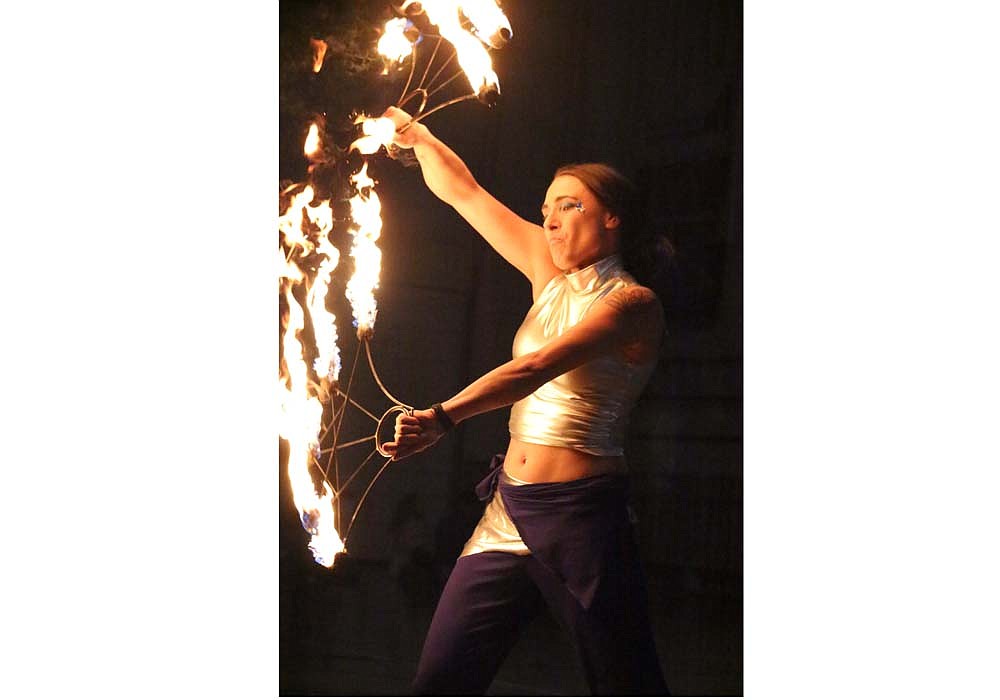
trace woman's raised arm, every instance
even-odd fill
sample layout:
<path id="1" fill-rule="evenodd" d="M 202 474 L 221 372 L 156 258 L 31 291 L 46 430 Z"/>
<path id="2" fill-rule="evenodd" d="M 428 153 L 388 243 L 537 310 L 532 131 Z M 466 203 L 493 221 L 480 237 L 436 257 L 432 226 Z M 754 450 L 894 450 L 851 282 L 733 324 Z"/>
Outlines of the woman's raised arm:
<path id="1" fill-rule="evenodd" d="M 463 161 L 448 146 L 438 139 L 421 122 L 412 122 L 409 113 L 391 106 L 384 114 L 397 124 L 396 145 L 405 148 L 411 148 L 420 164 L 425 183 L 434 194 L 455 209 L 499 254 L 529 279 L 535 297 L 550 279 L 560 272 L 552 262 L 542 227 L 520 217 L 481 187 Z"/>

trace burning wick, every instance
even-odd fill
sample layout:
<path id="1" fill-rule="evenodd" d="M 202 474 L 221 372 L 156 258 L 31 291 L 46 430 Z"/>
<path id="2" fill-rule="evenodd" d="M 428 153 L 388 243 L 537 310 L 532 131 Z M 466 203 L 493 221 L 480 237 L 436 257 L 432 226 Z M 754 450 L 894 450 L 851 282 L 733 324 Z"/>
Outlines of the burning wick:
<path id="1" fill-rule="evenodd" d="M 388 146 L 392 144 L 395 131 L 395 124 L 391 119 L 384 117 L 372 118 L 361 115 L 356 119 L 355 124 L 361 123 L 363 136 L 351 143 L 351 150 L 357 150 L 363 154 L 373 154 L 382 146 Z"/>
<path id="2" fill-rule="evenodd" d="M 485 44 L 494 49 L 499 49 L 505 46 L 512 36 L 512 30 L 508 19 L 494 0 L 465 1 L 459 7 L 461 25 L 476 36 Z M 466 23 L 472 26 L 467 27 Z"/>
<path id="3" fill-rule="evenodd" d="M 405 34 L 408 22 L 405 18 L 389 19 L 385 24 L 384 32 L 377 45 L 377 51 L 391 62 L 400 63 L 406 59 L 412 52 L 412 44 Z M 387 73 L 386 69 L 383 74 Z"/>

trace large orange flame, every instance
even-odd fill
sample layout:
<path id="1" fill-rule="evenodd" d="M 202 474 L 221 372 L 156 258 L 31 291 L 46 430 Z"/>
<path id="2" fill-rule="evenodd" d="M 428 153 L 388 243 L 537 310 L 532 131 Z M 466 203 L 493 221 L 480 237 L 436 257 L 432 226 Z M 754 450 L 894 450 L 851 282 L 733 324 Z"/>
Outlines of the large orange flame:
<path id="1" fill-rule="evenodd" d="M 499 80 L 492 68 L 492 63 L 484 44 L 493 46 L 502 45 L 500 38 L 504 41 L 511 35 L 509 22 L 494 0 L 420 0 L 420 4 L 431 22 L 438 26 L 440 34 L 454 46 L 461 67 L 470 83 L 473 92 L 480 93 L 485 90 L 499 90 Z M 470 33 L 462 25 L 462 18 L 467 19 L 474 33 Z M 404 10 L 418 0 L 406 0 L 402 6 Z"/>
<path id="2" fill-rule="evenodd" d="M 279 284 L 288 308 L 282 339 L 282 353 L 278 387 L 280 403 L 279 433 L 289 444 L 287 471 L 295 503 L 304 527 L 311 535 L 309 546 L 316 561 L 325 567 L 332 567 L 337 553 L 344 551 L 344 545 L 336 529 L 333 502 L 333 490 L 325 479 L 317 489 L 309 467 L 316 461 L 324 406 L 318 397 L 315 382 L 311 381 L 300 336 L 306 325 L 305 312 L 293 293 L 296 285 L 305 285 L 305 295 L 316 341 L 314 371 L 319 378 L 335 382 L 341 370 L 334 315 L 326 309 L 325 300 L 331 276 L 339 261 L 339 251 L 328 241 L 333 222 L 333 213 L 327 200 L 313 206 L 314 191 L 308 185 L 292 197 L 289 207 L 279 218 L 279 229 L 288 253 L 279 246 Z M 293 258 L 314 252 L 324 256 L 311 280 Z"/>

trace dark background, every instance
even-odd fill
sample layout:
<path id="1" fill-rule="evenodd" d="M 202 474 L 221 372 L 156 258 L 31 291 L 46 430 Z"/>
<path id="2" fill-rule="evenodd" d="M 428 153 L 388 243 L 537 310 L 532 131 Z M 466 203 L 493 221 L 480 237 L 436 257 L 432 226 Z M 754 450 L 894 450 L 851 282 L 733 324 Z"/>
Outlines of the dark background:
<path id="1" fill-rule="evenodd" d="M 658 646 L 667 680 L 676 695 L 742 695 L 742 3 L 723 0 L 609 3 L 595 0 L 531 2 L 511 0 L 503 5 L 515 33 L 509 46 L 492 54 L 503 97 L 493 110 L 471 101 L 435 113 L 425 123 L 463 157 L 481 184 L 521 215 L 534 220 L 553 171 L 563 162 L 609 161 L 649 188 L 648 214 L 678 249 L 674 263 L 657 287 L 667 313 L 669 335 L 656 371 L 633 416 L 627 451 Z M 507 410 L 470 419 L 429 452 L 390 466 L 373 488 L 348 542 L 350 554 L 329 571 L 313 563 L 287 485 L 280 454 L 280 691 L 282 695 L 406 695 L 437 595 L 481 508 L 471 490 L 506 440 Z M 528 282 L 494 253 L 453 211 L 425 190 L 418 170 L 381 156 L 371 158 L 383 205 L 382 270 L 373 352 L 381 380 L 400 399 L 421 406 L 443 399 L 510 357 L 510 341 L 531 301 Z M 373 67 L 375 28 L 385 19 L 385 3 L 293 2 L 281 2 L 280 179 L 299 182 L 307 177 L 301 144 L 312 114 L 325 111 L 330 140 L 350 140 L 348 111 L 362 108 L 376 114 L 397 98 L 406 74 L 381 77 Z M 545 615 L 536 621 L 505 663 L 490 692 L 499 695 L 586 695 L 567 642 L 555 622 Z M 361 364 L 351 394 L 377 414 L 389 406 Z M 336 302 L 346 381 L 356 347 L 347 306 Z M 328 39 L 332 50 L 320 75 L 310 74 L 309 35 Z M 346 415 L 344 439 L 370 434 L 371 422 L 359 413 Z M 350 272 L 348 248 L 335 238 L 342 251 L 339 285 Z M 358 464 L 370 448 L 344 454 L 342 465 Z M 359 493 L 344 497 L 345 525 Z M 342 160 L 341 170 L 354 168 L 354 160 Z M 369 465 L 368 479 L 384 460 Z"/>

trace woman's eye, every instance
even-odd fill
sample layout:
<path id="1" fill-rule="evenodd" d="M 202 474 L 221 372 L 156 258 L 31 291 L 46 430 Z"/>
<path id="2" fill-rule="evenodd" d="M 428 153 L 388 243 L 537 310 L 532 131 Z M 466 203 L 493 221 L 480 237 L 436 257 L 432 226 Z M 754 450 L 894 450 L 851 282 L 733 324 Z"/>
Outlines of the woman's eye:
<path id="1" fill-rule="evenodd" d="M 582 213 L 586 211 L 581 201 L 561 201 L 555 205 L 555 209 L 558 213 L 563 214 L 567 213 L 574 209 Z M 542 215 L 543 223 L 548 215 L 543 211 Z"/>

